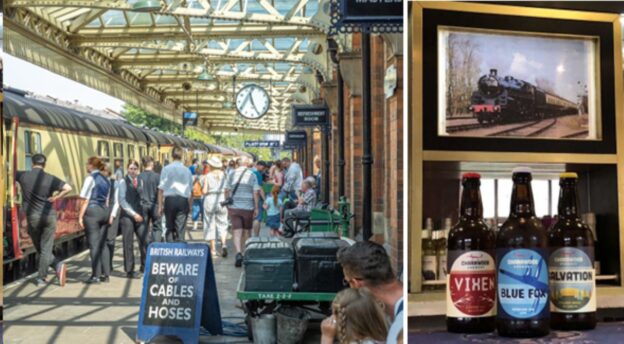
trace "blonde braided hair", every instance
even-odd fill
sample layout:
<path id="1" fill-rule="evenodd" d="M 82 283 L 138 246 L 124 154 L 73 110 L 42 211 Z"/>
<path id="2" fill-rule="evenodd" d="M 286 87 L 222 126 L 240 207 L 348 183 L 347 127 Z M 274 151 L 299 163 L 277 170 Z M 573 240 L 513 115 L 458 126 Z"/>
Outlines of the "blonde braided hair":
<path id="1" fill-rule="evenodd" d="M 359 343 L 364 339 L 370 339 L 383 342 L 386 338 L 388 330 L 388 324 L 381 308 L 378 303 L 366 289 L 345 289 L 337 294 L 332 305 L 333 310 L 336 321 L 336 327 L 338 338 L 340 344 L 348 344 L 355 341 Z"/>

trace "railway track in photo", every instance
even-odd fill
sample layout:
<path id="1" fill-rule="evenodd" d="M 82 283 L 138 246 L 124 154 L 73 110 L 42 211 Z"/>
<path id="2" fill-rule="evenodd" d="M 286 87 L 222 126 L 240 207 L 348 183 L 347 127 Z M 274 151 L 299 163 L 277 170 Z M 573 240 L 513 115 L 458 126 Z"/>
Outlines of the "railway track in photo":
<path id="1" fill-rule="evenodd" d="M 484 125 L 477 123 L 472 123 L 470 124 L 452 125 L 447 127 L 446 129 L 447 133 L 451 133 L 470 130 L 479 129 L 485 127 Z"/>
<path id="2" fill-rule="evenodd" d="M 563 136 L 562 138 L 566 139 L 577 138 L 583 138 L 588 136 L 589 132 L 588 130 L 584 130 L 582 131 L 577 132 L 567 135 Z"/>
<path id="3" fill-rule="evenodd" d="M 510 128 L 500 131 L 488 134 L 488 136 L 510 136 L 529 137 L 533 137 L 537 136 L 556 125 L 557 121 L 557 118 L 551 118 L 553 119 L 548 119 L 533 121 L 529 123 L 525 123 L 515 127 Z"/>

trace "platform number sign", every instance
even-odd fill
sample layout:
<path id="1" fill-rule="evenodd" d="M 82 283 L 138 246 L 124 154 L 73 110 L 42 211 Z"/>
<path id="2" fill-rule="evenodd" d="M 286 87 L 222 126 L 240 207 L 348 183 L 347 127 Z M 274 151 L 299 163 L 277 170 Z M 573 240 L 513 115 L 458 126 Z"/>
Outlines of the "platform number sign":
<path id="1" fill-rule="evenodd" d="M 137 341 L 148 342 L 157 336 L 166 335 L 175 336 L 182 340 L 184 344 L 199 342 L 199 329 L 201 324 L 215 334 L 222 333 L 222 329 L 213 269 L 211 264 L 210 253 L 207 245 L 203 244 L 169 243 L 154 243 L 149 246 L 139 314 L 139 321 L 137 333 Z M 206 319 L 203 313 L 210 315 L 214 319 Z"/>
<path id="2" fill-rule="evenodd" d="M 236 106 L 237 110 L 242 117 L 249 119 L 258 119 L 264 116 L 268 112 L 270 104 L 270 99 L 269 95 L 265 89 L 255 84 L 251 84 L 244 87 L 237 92 L 236 97 Z"/>

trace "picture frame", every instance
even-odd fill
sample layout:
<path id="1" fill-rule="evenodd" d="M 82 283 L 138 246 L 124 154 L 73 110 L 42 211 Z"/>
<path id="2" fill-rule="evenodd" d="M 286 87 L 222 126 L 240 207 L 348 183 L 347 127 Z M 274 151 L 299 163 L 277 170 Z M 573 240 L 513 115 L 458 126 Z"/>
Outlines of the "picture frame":
<path id="1" fill-rule="evenodd" d="M 424 8 L 422 12 L 422 69 L 423 83 L 422 94 L 423 118 L 422 133 L 424 150 L 443 151 L 538 152 L 551 153 L 591 153 L 614 154 L 616 150 L 615 121 L 615 73 L 614 27 L 612 22 L 596 20 L 576 20 L 501 13 Z M 499 82 L 493 98 L 497 98 L 496 93 L 510 95 L 507 99 L 522 99 L 522 92 L 527 97 L 504 110 L 505 115 L 501 116 L 499 107 L 478 98 L 479 85 L 473 76 L 456 105 L 462 110 L 452 113 L 463 115 L 454 120 L 458 125 L 445 123 L 449 116 L 447 105 L 451 103 L 445 94 L 449 94 L 447 82 L 449 78 L 448 64 L 441 63 L 448 55 L 443 37 L 449 38 L 449 33 L 465 35 L 459 40 L 469 41 L 468 36 L 486 46 L 481 53 L 496 49 L 496 42 L 484 39 L 495 37 L 499 42 L 512 39 L 517 46 L 517 51 L 510 50 L 508 55 L 489 62 L 487 56 L 478 63 L 474 63 L 480 81 L 494 80 Z M 586 101 L 575 102 L 574 90 L 570 92 L 569 83 L 553 82 L 542 74 L 531 70 L 523 76 L 497 75 L 497 68 L 492 68 L 489 75 L 484 66 L 493 61 L 509 71 L 514 58 L 523 57 L 527 66 L 531 67 L 531 58 L 540 57 L 539 47 L 531 50 L 531 41 L 542 41 L 543 48 L 550 48 L 557 43 L 567 46 L 568 55 L 570 50 L 583 56 L 575 63 L 570 78 L 575 78 L 582 87 L 586 86 Z M 492 114 L 494 109 L 499 110 L 496 120 L 479 122 L 474 107 Z M 554 49 L 540 49 L 549 50 L 542 58 L 541 66 L 549 64 L 545 61 L 558 53 Z M 578 103 L 593 108 L 582 116 Z M 549 91 L 544 90 L 549 83 L 558 84 Z M 586 46 L 585 51 L 573 51 L 580 46 Z M 531 109 L 541 109 L 530 113 L 528 104 L 533 104 Z M 579 73 L 579 66 L 583 66 L 584 73 Z M 462 105 L 472 106 L 470 111 Z M 563 51 L 560 56 L 567 56 Z M 541 84 L 539 78 L 545 79 Z"/>

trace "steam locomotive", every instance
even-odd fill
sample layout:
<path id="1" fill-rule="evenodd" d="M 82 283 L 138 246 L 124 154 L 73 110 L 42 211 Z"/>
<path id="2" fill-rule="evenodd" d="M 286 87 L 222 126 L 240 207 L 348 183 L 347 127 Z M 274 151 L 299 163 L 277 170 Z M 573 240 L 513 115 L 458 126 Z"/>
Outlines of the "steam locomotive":
<path id="1" fill-rule="evenodd" d="M 526 121 L 573 114 L 578 112 L 577 104 L 554 94 L 541 89 L 525 81 L 510 76 L 498 77 L 496 69 L 491 69 L 489 75 L 483 75 L 478 81 L 478 90 L 473 92 L 469 109 L 480 124 Z"/>

